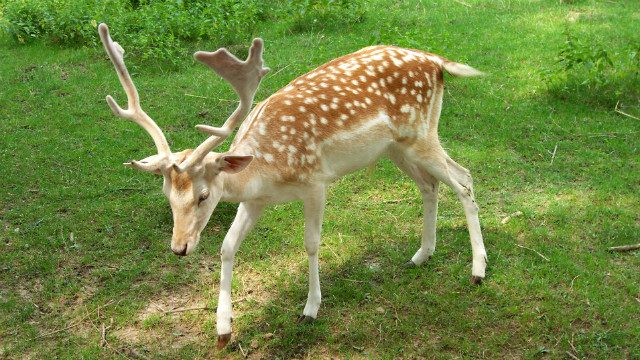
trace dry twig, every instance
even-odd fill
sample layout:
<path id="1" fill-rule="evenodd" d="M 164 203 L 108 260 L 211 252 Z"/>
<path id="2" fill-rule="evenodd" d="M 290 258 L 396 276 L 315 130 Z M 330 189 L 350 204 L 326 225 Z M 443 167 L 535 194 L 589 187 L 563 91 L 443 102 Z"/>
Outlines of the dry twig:
<path id="1" fill-rule="evenodd" d="M 609 251 L 622 252 L 631 251 L 640 249 L 640 243 L 636 244 L 635 244 L 620 246 L 609 247 L 608 249 Z"/>
<path id="2" fill-rule="evenodd" d="M 184 308 L 173 309 L 169 310 L 163 311 L 164 314 L 176 313 L 181 312 L 191 311 L 204 310 L 212 310 L 212 309 L 205 305 L 206 306 L 199 306 Z"/>
<path id="3" fill-rule="evenodd" d="M 410 201 L 414 199 L 411 197 L 409 197 L 407 198 L 391 199 L 383 201 L 383 203 L 393 203 L 393 204 L 402 202 L 406 201 Z"/>
<path id="4" fill-rule="evenodd" d="M 240 350 L 243 357 L 246 358 L 247 358 L 248 355 L 243 348 L 242 349 L 241 343 L 238 342 L 238 346 Z"/>
<path id="5" fill-rule="evenodd" d="M 550 259 L 543 255 L 539 252 L 533 249 L 517 244 L 514 244 L 518 247 L 529 250 L 535 253 L 545 260 L 548 261 L 550 261 Z"/>
<path id="6" fill-rule="evenodd" d="M 552 166 L 556 155 L 556 154 L 558 146 L 558 144 L 556 144 L 553 151 L 551 160 L 551 164 Z"/>
<path id="7" fill-rule="evenodd" d="M 575 360 L 580 360 L 580 359 L 570 352 L 568 351 L 566 351 L 566 354 L 571 358 Z"/>
<path id="8" fill-rule="evenodd" d="M 617 102 L 615 107 L 614 111 L 625 116 L 632 118 L 636 120 L 640 120 L 640 118 L 639 118 L 635 116 L 622 111 L 621 109 L 620 111 L 618 107 L 619 103 L 620 102 Z"/>

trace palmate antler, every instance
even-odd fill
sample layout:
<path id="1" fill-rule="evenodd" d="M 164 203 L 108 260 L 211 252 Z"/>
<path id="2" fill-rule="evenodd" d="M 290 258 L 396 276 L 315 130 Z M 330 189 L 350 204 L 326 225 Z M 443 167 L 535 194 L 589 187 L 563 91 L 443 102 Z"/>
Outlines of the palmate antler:
<path id="1" fill-rule="evenodd" d="M 263 41 L 257 37 L 253 42 L 246 61 L 241 61 L 224 48 L 219 49 L 214 52 L 207 52 L 199 51 L 194 54 L 194 58 L 210 67 L 219 75 L 228 81 L 240 98 L 240 104 L 220 128 L 213 127 L 206 125 L 197 125 L 196 129 L 212 135 L 197 147 L 188 158 L 179 165 L 173 165 L 177 172 L 183 172 L 195 164 L 199 163 L 208 153 L 223 142 L 244 119 L 250 111 L 254 97 L 261 80 L 270 70 L 262 65 Z"/>
<path id="2" fill-rule="evenodd" d="M 173 163 L 169 146 L 162 131 L 152 119 L 142 110 L 137 90 L 128 72 L 123 60 L 124 49 L 110 38 L 109 30 L 106 24 L 99 24 L 99 32 L 103 45 L 115 68 L 128 99 L 128 109 L 122 109 L 110 95 L 106 99 L 114 114 L 133 121 L 142 127 L 151 135 L 159 154 L 147 158 L 141 161 L 133 161 L 124 164 L 137 169 L 147 171 L 160 171 L 171 166 L 178 172 L 183 172 L 201 161 L 212 150 L 225 140 L 250 112 L 253 100 L 261 79 L 271 70 L 263 66 L 263 40 L 258 38 L 253 40 L 247 60 L 241 61 L 224 48 L 218 50 L 214 52 L 205 52 L 199 51 L 194 54 L 195 59 L 209 66 L 218 74 L 230 83 L 234 90 L 239 95 L 240 103 L 236 109 L 220 128 L 213 127 L 206 125 L 197 125 L 196 129 L 212 135 L 197 147 L 188 158 L 178 165 Z"/>
<path id="3" fill-rule="evenodd" d="M 127 96 L 128 102 L 128 107 L 126 110 L 121 108 L 110 95 L 107 95 L 106 100 L 115 115 L 132 121 L 144 128 L 152 138 L 159 154 L 140 161 L 133 161 L 124 164 L 134 168 L 145 171 L 157 171 L 170 166 L 171 156 L 171 151 L 167 141 L 162 131 L 154 121 L 142 110 L 137 90 L 129 74 L 123 59 L 124 49 L 116 42 L 112 41 L 109 34 L 109 30 L 106 24 L 100 24 L 98 28 L 100 37 L 106 51 L 114 66 L 118 76 Z"/>

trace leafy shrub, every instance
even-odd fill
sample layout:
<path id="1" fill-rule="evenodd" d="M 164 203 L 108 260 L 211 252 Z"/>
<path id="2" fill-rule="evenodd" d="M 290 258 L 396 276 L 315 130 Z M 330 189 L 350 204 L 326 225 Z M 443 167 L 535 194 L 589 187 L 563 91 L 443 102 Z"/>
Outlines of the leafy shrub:
<path id="1" fill-rule="evenodd" d="M 294 30 L 300 31 L 333 28 L 354 23 L 362 20 L 364 12 L 363 0 L 282 0 L 274 2 L 259 0 L 12 0 L 6 3 L 3 21 L 0 25 L 17 43 L 26 43 L 38 39 L 57 44 L 69 46 L 98 46 L 99 42 L 96 27 L 102 21 L 109 25 L 114 39 L 121 43 L 128 53 L 144 60 L 161 60 L 175 65 L 190 58 L 187 53 L 193 42 L 207 41 L 207 46 L 215 47 L 248 42 L 254 34 L 260 22 L 269 16 L 283 19 L 285 24 L 290 24 Z"/>
<path id="2" fill-rule="evenodd" d="M 582 99 L 602 106 L 615 106 L 619 101 L 637 102 L 640 97 L 640 44 L 615 51 L 608 49 L 594 42 L 581 40 L 567 31 L 565 35 L 566 39 L 558 55 L 557 63 L 543 74 L 553 95 L 563 98 L 570 98 Z"/>
<path id="3" fill-rule="evenodd" d="M 292 22 L 291 29 L 298 32 L 322 29 L 332 29 L 360 22 L 364 19 L 364 5 L 362 0 L 289 0 L 287 11 L 292 13 Z"/>
<path id="4" fill-rule="evenodd" d="M 63 45 L 97 45 L 99 41 L 96 29 L 98 23 L 103 22 L 109 24 L 115 39 L 123 44 L 127 51 L 146 60 L 163 59 L 176 64 L 185 55 L 189 42 L 208 40 L 220 45 L 227 45 L 248 40 L 257 26 L 262 11 L 259 0 L 217 0 L 213 1 L 195 0 L 160 1 L 130 0 L 45 0 L 15 0 L 8 3 L 4 12 L 5 23 L 4 30 L 19 43 L 25 43 L 40 38 Z"/>

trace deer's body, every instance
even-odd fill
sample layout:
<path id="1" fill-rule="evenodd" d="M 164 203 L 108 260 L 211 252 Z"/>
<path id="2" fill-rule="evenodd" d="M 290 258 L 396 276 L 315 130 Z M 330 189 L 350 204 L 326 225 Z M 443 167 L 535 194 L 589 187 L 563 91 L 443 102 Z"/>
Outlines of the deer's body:
<path id="1" fill-rule="evenodd" d="M 417 144 L 425 150 L 439 148 L 437 129 L 443 81 L 442 58 L 419 51 L 385 46 L 374 46 L 334 60 L 290 82 L 287 86 L 256 106 L 241 127 L 229 152 L 253 155 L 254 159 L 243 172 L 233 176 L 247 179 L 262 178 L 267 192 L 276 185 L 301 186 L 318 183 L 327 184 L 348 173 L 368 165 L 389 153 L 400 153 Z M 248 194 L 242 200 L 259 199 L 262 195 L 258 185 L 239 180 L 238 184 L 248 184 L 247 190 L 239 189 L 233 191 Z M 230 195 L 229 200 L 237 199 L 237 195 Z"/>
<path id="2" fill-rule="evenodd" d="M 386 155 L 417 183 L 423 197 L 424 221 L 421 247 L 407 264 L 413 266 L 423 264 L 435 251 L 438 183 L 443 182 L 454 190 L 463 205 L 471 239 L 473 253 L 472 280 L 478 284 L 485 275 L 486 258 L 469 171 L 453 161 L 440 146 L 437 132 L 444 86 L 443 71 L 459 76 L 473 76 L 481 74 L 477 70 L 422 51 L 385 46 L 369 47 L 334 60 L 296 79 L 248 112 L 261 77 L 269 70 L 262 66 L 262 42 L 255 39 L 247 61 L 241 62 L 223 49 L 212 53 L 197 52 L 195 57 L 229 81 L 240 97 L 240 104 L 222 128 L 198 127 L 213 135 L 194 150 L 172 153 L 160 129 L 140 108 L 137 93 L 122 61 L 122 49 L 108 37 L 108 28 L 102 24 L 100 30 L 103 43 L 115 66 L 129 99 L 129 110 L 123 110 L 108 96 L 108 102 L 116 114 L 131 119 L 145 128 L 153 138 L 159 153 L 141 161 L 128 163 L 131 167 L 163 174 L 165 179 L 164 191 L 171 204 L 174 220 L 172 250 L 180 256 L 192 252 L 212 212 L 219 201 L 240 202 L 237 215 L 224 239 L 221 250 L 222 267 L 217 316 L 218 346 L 222 347 L 230 340 L 232 311 L 231 300 L 231 280 L 234 257 L 242 241 L 256 223 L 266 205 L 294 200 L 303 200 L 305 224 L 304 242 L 309 258 L 309 293 L 301 320 L 316 319 L 321 300 L 318 264 L 318 252 L 327 185 L 348 173 L 366 166 Z M 210 153 L 248 114 L 228 152 L 223 154 Z"/>

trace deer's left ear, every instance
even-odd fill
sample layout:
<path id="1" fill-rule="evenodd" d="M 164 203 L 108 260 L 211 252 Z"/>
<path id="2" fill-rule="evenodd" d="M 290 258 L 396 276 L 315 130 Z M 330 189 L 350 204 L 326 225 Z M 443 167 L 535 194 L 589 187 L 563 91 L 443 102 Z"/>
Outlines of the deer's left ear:
<path id="1" fill-rule="evenodd" d="M 237 173 L 245 169 L 253 159 L 253 155 L 221 155 L 215 162 L 215 167 L 218 173 L 224 171 L 230 173 Z"/>

